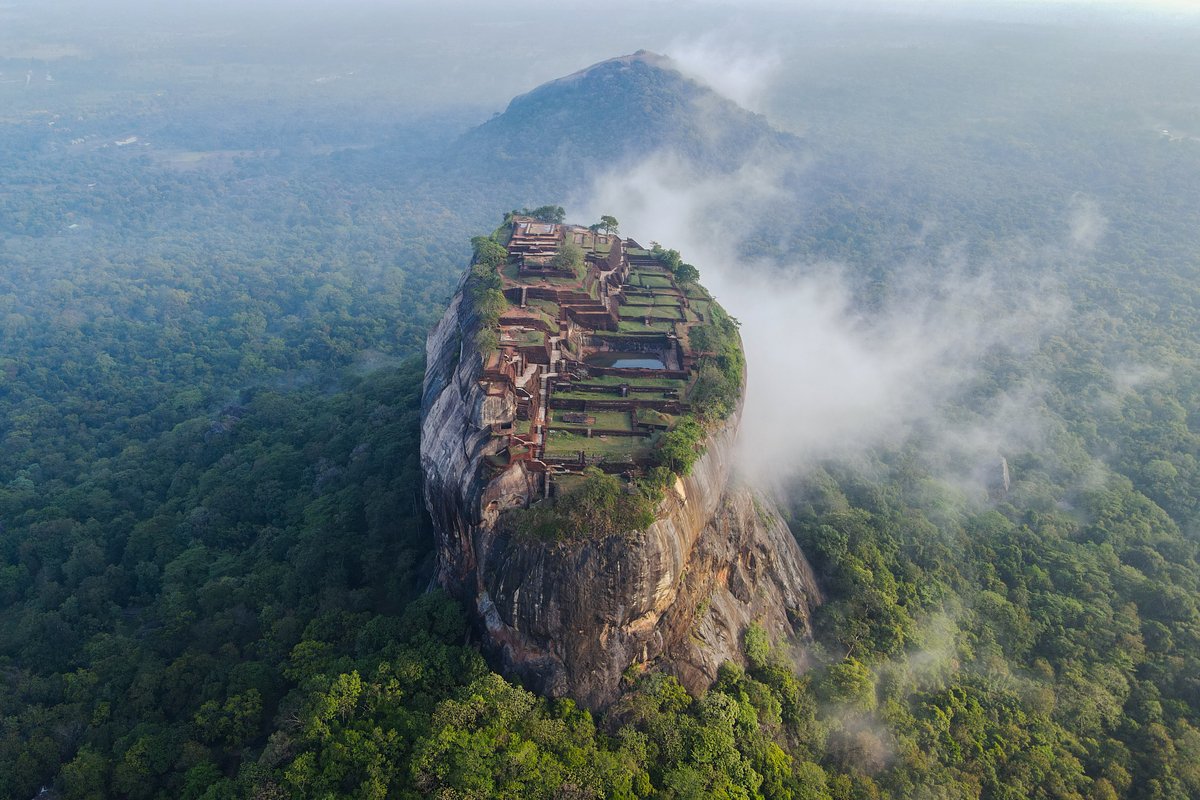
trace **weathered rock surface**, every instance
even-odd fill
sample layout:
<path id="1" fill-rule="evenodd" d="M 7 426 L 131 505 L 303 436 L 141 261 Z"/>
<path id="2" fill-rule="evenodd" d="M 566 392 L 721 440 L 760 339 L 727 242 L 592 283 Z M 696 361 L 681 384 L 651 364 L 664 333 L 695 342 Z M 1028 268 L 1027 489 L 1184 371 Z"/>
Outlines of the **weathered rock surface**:
<path id="1" fill-rule="evenodd" d="M 725 660 L 741 661 L 741 637 L 749 623 L 759 621 L 774 638 L 807 637 L 810 609 L 821 600 L 812 572 L 779 514 L 768 502 L 730 483 L 737 414 L 709 438 L 706 450 L 689 476 L 678 480 L 659 507 L 655 524 L 623 538 L 550 544 L 524 541 L 510 536 L 497 523 L 503 509 L 524 504 L 533 483 L 520 464 L 489 482 L 480 463 L 499 446 L 489 426 L 513 420 L 514 403 L 487 397 L 480 385 L 482 358 L 467 345 L 474 322 L 458 294 L 428 341 L 421 450 L 427 504 L 438 535 L 439 582 L 472 609 L 485 652 L 500 670 L 548 696 L 571 696 L 590 708 L 601 708 L 618 698 L 623 671 L 636 662 L 661 667 L 677 675 L 693 691 L 708 686 Z"/>

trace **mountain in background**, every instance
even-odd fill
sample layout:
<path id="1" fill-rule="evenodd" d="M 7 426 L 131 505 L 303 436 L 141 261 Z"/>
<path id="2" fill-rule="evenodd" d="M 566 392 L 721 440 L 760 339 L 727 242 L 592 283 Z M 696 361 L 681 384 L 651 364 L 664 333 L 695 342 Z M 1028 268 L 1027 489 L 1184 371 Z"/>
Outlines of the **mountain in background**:
<path id="1" fill-rule="evenodd" d="M 733 172 L 745 164 L 750 153 L 761 159 L 796 152 L 802 143 L 796 136 L 774 129 L 762 116 L 749 111 L 681 73 L 668 57 L 642 50 L 634 54 L 606 60 L 562 78 L 550 81 L 512 100 L 504 112 L 460 136 L 423 176 L 422 182 L 431 195 L 450 190 L 459 198 L 473 190 L 481 201 L 490 203 L 486 217 L 493 218 L 495 206 L 562 202 L 602 172 L 629 165 L 656 152 L 668 152 L 702 174 Z"/>

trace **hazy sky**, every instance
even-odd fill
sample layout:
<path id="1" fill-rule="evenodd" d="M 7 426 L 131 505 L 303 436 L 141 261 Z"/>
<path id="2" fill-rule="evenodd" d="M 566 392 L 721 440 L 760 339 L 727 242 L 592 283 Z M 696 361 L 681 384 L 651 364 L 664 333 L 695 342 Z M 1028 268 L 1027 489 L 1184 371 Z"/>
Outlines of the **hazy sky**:
<path id="1" fill-rule="evenodd" d="M 216 64 L 225 69 L 220 79 L 244 78 L 304 88 L 316 80 L 336 84 L 337 90 L 379 95 L 423 109 L 466 104 L 499 111 L 513 95 L 602 59 L 644 48 L 679 56 L 686 65 L 717 65 L 708 74 L 718 88 L 755 107 L 767 102 L 760 78 L 773 76 L 772 65 L 808 50 L 835 47 L 840 39 L 879 44 L 911 44 L 947 25 L 1044 23 L 1066 32 L 1082 32 L 1115 20 L 1136 20 L 1191 33 L 1200 14 L 1195 3 L 1178 0 L 1070 0 L 1054 3 L 1013 0 L 1006 2 L 825 2 L 694 0 L 690 2 L 614 0 L 601 6 L 582 2 L 453 2 L 434 4 L 385 0 L 333 0 L 228 2 L 125 0 L 11 0 L 0 4 L 0 58 L 54 61 L 72 57 L 124 59 L 143 78 L 180 71 L 199 78 Z"/>

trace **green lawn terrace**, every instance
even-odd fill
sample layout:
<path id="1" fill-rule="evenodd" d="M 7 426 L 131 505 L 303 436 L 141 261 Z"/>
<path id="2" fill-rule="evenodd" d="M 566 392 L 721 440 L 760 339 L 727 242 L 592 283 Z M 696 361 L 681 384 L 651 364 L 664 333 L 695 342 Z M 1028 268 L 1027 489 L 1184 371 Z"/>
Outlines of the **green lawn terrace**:
<path id="1" fill-rule="evenodd" d="M 589 376 L 575 375 L 556 376 L 553 385 L 554 397 L 560 402 L 571 400 L 594 401 L 613 398 L 620 399 L 678 401 L 685 399 L 690 384 L 688 379 L 667 377 L 662 375 L 635 377 L 614 375 L 610 376 Z M 656 370 L 643 370 L 647 372 L 660 372 Z M 634 402 L 633 407 L 640 407 Z"/>
<path id="2" fill-rule="evenodd" d="M 553 478 L 560 475 L 581 473 L 586 466 L 598 466 L 605 471 L 632 478 L 651 457 L 658 436 L 616 436 L 608 434 L 594 434 L 589 436 L 585 433 L 552 428 L 547 434 L 543 459 L 548 466 L 548 474 Z"/>
<path id="3" fill-rule="evenodd" d="M 599 233 L 584 227 L 513 216 L 502 230 L 507 259 L 498 270 L 507 307 L 500 316 L 496 351 L 488 356 L 483 378 L 489 396 L 501 399 L 510 392 L 516 396 L 516 419 L 512 424 L 493 426 L 493 434 L 503 440 L 486 465 L 496 473 L 522 464 L 538 485 L 538 493 L 550 492 L 550 485 L 591 465 L 632 479 L 651 466 L 659 437 L 691 409 L 687 399 L 695 378 L 695 356 L 689 348 L 688 328 L 706 320 L 712 297 L 695 283 L 681 286 L 653 252 L 626 238 Z M 571 244 L 583 251 L 573 267 L 561 254 Z"/>

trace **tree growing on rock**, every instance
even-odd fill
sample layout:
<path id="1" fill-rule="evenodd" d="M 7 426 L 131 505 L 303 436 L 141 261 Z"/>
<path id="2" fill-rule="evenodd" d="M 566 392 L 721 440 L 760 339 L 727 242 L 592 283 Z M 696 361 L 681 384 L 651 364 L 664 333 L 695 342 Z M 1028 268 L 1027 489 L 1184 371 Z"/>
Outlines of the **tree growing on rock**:
<path id="1" fill-rule="evenodd" d="M 572 242 L 568 242 L 563 244 L 550 263 L 556 269 L 562 271 L 570 271 L 578 277 L 582 277 L 585 263 L 585 255 L 582 248 Z"/>

